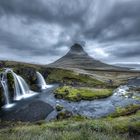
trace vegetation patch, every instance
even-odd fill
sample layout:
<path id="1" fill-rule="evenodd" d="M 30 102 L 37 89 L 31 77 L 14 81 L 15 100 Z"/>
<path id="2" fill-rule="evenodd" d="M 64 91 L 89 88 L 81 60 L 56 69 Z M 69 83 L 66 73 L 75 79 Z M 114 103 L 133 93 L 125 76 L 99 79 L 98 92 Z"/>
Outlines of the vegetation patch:
<path id="1" fill-rule="evenodd" d="M 124 107 L 117 107 L 115 112 L 109 115 L 109 117 L 117 117 L 129 115 L 136 113 L 139 109 L 140 111 L 140 104 L 133 104 L 129 105 L 123 108 Z"/>
<path id="2" fill-rule="evenodd" d="M 72 71 L 68 70 L 61 69 L 57 68 L 47 68 L 48 74 L 47 79 L 46 79 L 48 83 L 61 83 L 69 85 L 77 86 L 81 85 L 96 86 L 100 86 L 102 87 L 107 85 L 103 82 L 93 78 L 88 75 L 76 73 Z"/>
<path id="3" fill-rule="evenodd" d="M 59 120 L 48 122 L 47 123 L 43 121 L 42 122 L 32 123 L 21 123 L 15 124 L 15 122 L 10 124 L 6 124 L 5 127 L 0 129 L 0 139 L 3 140 L 19 140 L 17 139 L 28 140 L 34 139 L 41 140 L 47 140 L 45 139 L 54 140 L 60 140 L 58 139 L 67 140 L 118 140 L 131 140 L 129 139 L 137 140 L 139 136 L 140 132 L 140 111 L 138 111 L 134 114 L 129 116 L 123 116 L 115 118 L 106 118 L 94 119 L 90 119 L 79 117 L 74 117 L 63 120 Z"/>
<path id="4" fill-rule="evenodd" d="M 92 100 L 96 99 L 105 98 L 112 95 L 113 91 L 112 89 L 97 89 L 85 88 L 81 87 L 83 88 L 79 88 L 68 86 L 62 86 L 64 87 L 60 87 L 56 89 L 54 93 L 57 98 L 61 98 L 66 99 L 72 101 L 88 100 Z"/>

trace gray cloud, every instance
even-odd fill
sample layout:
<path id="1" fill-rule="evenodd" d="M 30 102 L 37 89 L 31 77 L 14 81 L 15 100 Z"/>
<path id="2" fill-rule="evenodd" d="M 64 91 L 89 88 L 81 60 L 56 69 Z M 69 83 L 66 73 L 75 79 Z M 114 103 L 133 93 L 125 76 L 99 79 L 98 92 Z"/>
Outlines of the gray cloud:
<path id="1" fill-rule="evenodd" d="M 43 63 L 47 63 L 51 62 L 65 54 L 68 50 L 68 47 L 77 41 L 86 41 L 86 49 L 92 57 L 96 56 L 97 58 L 107 62 L 124 61 L 139 61 L 140 57 L 139 55 L 140 53 L 140 27 L 139 29 L 140 21 L 140 17 L 139 13 L 140 5 L 140 1 L 138 0 L 94 0 L 53 0 L 10 0 L 0 0 L 0 48 L 1 50 L 0 59 L 18 59 L 23 61 Z M 22 56 L 26 56 L 26 58 Z"/>

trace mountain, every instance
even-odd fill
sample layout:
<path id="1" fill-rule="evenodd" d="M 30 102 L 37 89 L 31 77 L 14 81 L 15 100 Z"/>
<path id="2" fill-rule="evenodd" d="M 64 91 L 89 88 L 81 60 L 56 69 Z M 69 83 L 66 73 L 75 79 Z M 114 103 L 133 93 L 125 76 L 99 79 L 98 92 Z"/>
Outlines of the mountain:
<path id="1" fill-rule="evenodd" d="M 72 68 L 89 69 L 101 69 L 105 70 L 112 69 L 116 70 L 117 69 L 123 69 L 123 68 L 106 64 L 93 58 L 88 55 L 80 44 L 74 44 L 70 49 L 67 54 L 56 61 L 48 65 L 50 67 L 67 68 Z"/>

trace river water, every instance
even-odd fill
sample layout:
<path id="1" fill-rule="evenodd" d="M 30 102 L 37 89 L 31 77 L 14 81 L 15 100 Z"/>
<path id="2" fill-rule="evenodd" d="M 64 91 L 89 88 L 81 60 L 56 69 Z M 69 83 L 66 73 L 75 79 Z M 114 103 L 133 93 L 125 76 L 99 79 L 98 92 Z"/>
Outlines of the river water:
<path id="1" fill-rule="evenodd" d="M 65 110 L 71 111 L 74 114 L 80 114 L 80 115 L 92 118 L 97 118 L 101 117 L 106 116 L 111 113 L 115 111 L 116 107 L 124 107 L 131 104 L 140 104 L 140 100 L 134 99 L 131 92 L 131 96 L 127 96 L 129 95 L 129 88 L 133 86 L 134 87 L 139 87 L 140 80 L 139 78 L 135 78 L 130 80 L 127 85 L 123 85 L 114 90 L 113 95 L 107 98 L 94 100 L 92 101 L 86 101 L 82 100 L 78 102 L 73 102 L 61 99 L 56 99 L 54 96 L 53 92 L 58 86 L 59 85 L 55 84 L 51 86 L 47 89 L 39 93 L 33 97 L 19 101 L 16 102 L 14 107 L 9 110 L 4 110 L 0 113 L 6 113 L 6 115 L 9 111 L 11 114 L 12 110 L 14 110 L 18 109 L 26 104 L 26 105 L 30 103 L 35 100 L 40 100 L 49 104 L 55 108 L 56 105 L 58 104 L 63 106 Z M 50 120 L 56 117 L 57 113 L 57 112 L 55 109 L 54 111 L 47 116 L 46 115 L 46 120 Z"/>

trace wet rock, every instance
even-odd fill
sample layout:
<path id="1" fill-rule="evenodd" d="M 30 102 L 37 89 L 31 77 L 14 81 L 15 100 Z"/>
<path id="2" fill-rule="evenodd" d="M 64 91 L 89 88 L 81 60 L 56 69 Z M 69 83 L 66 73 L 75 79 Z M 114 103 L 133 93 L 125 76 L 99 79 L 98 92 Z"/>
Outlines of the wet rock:
<path id="1" fill-rule="evenodd" d="M 30 89 L 36 92 L 41 92 L 41 87 L 36 84 L 32 84 L 31 86 L 30 84 Z"/>
<path id="2" fill-rule="evenodd" d="M 3 90 L 1 86 L 0 87 L 0 109 L 4 104 L 4 97 L 2 91 L 3 93 Z"/>
<path id="3" fill-rule="evenodd" d="M 63 110 L 63 106 L 59 104 L 56 104 L 56 110 L 58 111 L 62 111 Z"/>
<path id="4" fill-rule="evenodd" d="M 17 68 L 19 69 L 16 70 L 16 73 L 20 75 L 26 80 L 29 85 L 37 84 L 36 83 L 36 78 L 37 80 L 36 74 L 36 70 L 34 68 L 21 66 Z"/>
<path id="5" fill-rule="evenodd" d="M 42 101 L 34 101 L 29 104 L 25 106 L 20 109 L 13 112 L 9 113 L 6 115 L 2 116 L 2 120 L 11 121 L 18 121 L 29 122 L 33 122 L 45 119 L 53 110 L 53 107 L 46 103 Z"/>
<path id="6" fill-rule="evenodd" d="M 57 119 L 65 119 L 69 118 L 73 116 L 72 112 L 71 112 L 67 110 L 63 111 L 59 113 L 58 112 Z"/>

